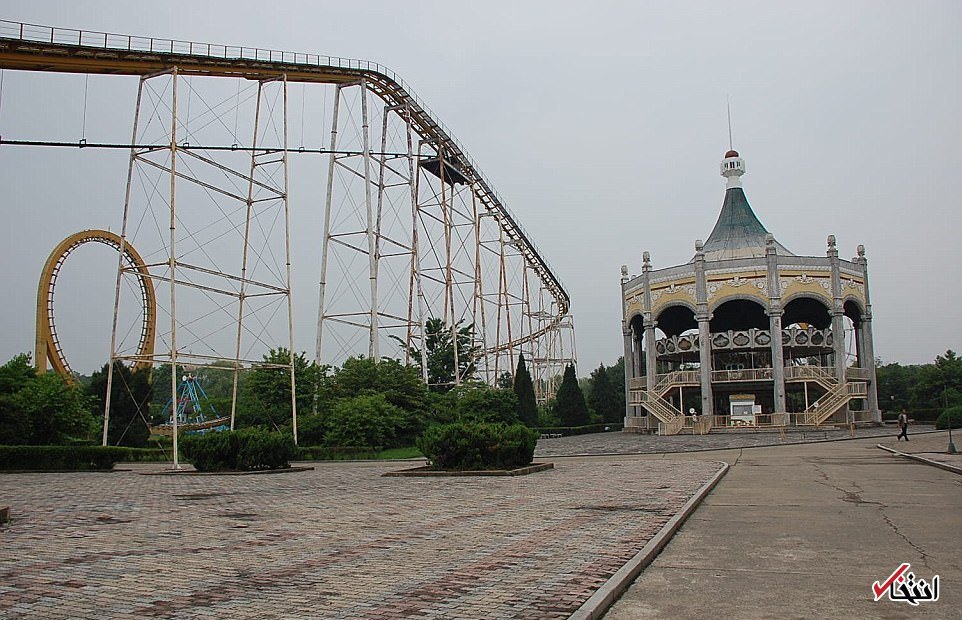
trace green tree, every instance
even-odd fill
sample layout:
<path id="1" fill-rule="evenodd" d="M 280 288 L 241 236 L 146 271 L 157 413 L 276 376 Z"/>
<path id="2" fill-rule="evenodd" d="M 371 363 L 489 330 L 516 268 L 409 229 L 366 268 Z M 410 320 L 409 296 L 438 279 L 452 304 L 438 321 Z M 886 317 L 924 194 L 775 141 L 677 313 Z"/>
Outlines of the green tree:
<path id="1" fill-rule="evenodd" d="M 520 353 L 514 379 L 513 386 L 514 393 L 517 395 L 519 403 L 519 417 L 524 424 L 530 427 L 538 425 L 538 409 L 532 379 L 525 362 L 524 355 Z"/>
<path id="2" fill-rule="evenodd" d="M 399 442 L 409 441 L 413 443 L 414 437 L 423 430 L 430 409 L 428 388 L 423 384 L 419 370 L 412 366 L 406 366 L 399 361 L 385 358 L 379 361 L 369 358 L 357 357 L 348 359 L 329 381 L 327 392 L 332 401 L 330 407 L 336 406 L 338 400 L 360 396 L 379 394 L 391 405 L 398 408 L 402 414 L 397 420 L 396 427 L 393 431 Z"/>
<path id="3" fill-rule="evenodd" d="M 31 444 L 38 445 L 63 443 L 71 439 L 85 439 L 91 436 L 95 422 L 89 411 L 89 403 L 82 389 L 76 384 L 68 383 L 56 373 L 37 375 L 31 363 L 29 354 L 24 353 L 16 356 L 0 367 L 0 444 L 17 445 Z"/>
<path id="4" fill-rule="evenodd" d="M 569 364 L 565 369 L 562 381 L 557 393 L 554 406 L 554 412 L 563 426 L 582 426 L 589 423 L 589 414 L 582 391 L 578 384 L 574 366 Z"/>
<path id="5" fill-rule="evenodd" d="M 403 425 L 404 412 L 399 408 L 389 403 L 383 394 L 367 394 L 341 400 L 334 405 L 326 417 L 326 430 L 324 438 L 325 444 L 329 446 L 356 447 L 396 447 L 397 429 Z"/>
<path id="6" fill-rule="evenodd" d="M 910 390 L 910 408 L 922 408 L 941 409 L 948 405 L 962 404 L 962 361 L 953 350 L 947 350 L 945 354 L 937 356 L 934 363 L 920 366 Z"/>
<path id="7" fill-rule="evenodd" d="M 31 422 L 28 414 L 20 405 L 16 397 L 17 392 L 28 384 L 36 380 L 37 376 L 33 367 L 30 362 L 30 354 L 23 353 L 16 356 L 0 367 L 0 445 L 13 445 L 30 443 L 30 438 L 32 434 Z"/>
<path id="8" fill-rule="evenodd" d="M 263 360 L 264 366 L 258 366 L 248 371 L 238 401 L 238 412 L 235 426 L 261 426 L 279 430 L 291 424 L 291 389 L 289 368 L 284 368 L 290 363 L 291 355 L 287 348 L 279 347 L 264 355 Z M 297 410 L 299 414 L 307 414 L 313 409 L 315 388 L 321 389 L 326 377 L 326 367 L 320 367 L 312 361 L 307 360 L 305 353 L 294 354 L 294 372 Z"/>
<path id="9" fill-rule="evenodd" d="M 135 447 L 145 447 L 150 434 L 148 423 L 150 404 L 153 394 L 150 371 L 146 369 L 134 371 L 120 361 L 115 361 L 111 390 L 110 416 L 108 426 L 108 444 Z M 107 378 L 109 366 L 105 364 L 101 369 L 92 375 L 86 391 L 91 398 L 93 415 L 102 420 L 107 390 Z"/>
<path id="10" fill-rule="evenodd" d="M 346 360 L 340 369 L 336 370 L 330 382 L 328 393 L 330 398 L 348 398 L 361 395 L 381 392 L 390 403 L 409 412 L 425 412 L 427 408 L 427 388 L 423 383 L 418 369 L 413 366 L 407 366 L 396 360 L 386 358 L 379 360 L 363 357 L 354 357 Z"/>
<path id="11" fill-rule="evenodd" d="M 602 364 L 590 374 L 590 386 L 587 397 L 587 403 L 591 410 L 605 422 L 620 422 L 624 416 L 624 409 L 619 407 L 619 402 L 617 388 L 611 382 L 608 369 Z"/>
<path id="12" fill-rule="evenodd" d="M 625 361 L 623 356 L 618 358 L 617 362 L 613 365 L 607 368 L 608 377 L 611 384 L 616 395 L 617 408 L 619 413 L 618 422 L 622 422 L 626 409 L 625 376 Z"/>
<path id="13" fill-rule="evenodd" d="M 921 366 L 915 365 L 902 365 L 896 362 L 886 364 L 878 360 L 876 369 L 877 389 L 879 405 L 883 410 L 895 412 L 915 405 L 911 404 L 913 387 L 918 381 Z"/>
<path id="14" fill-rule="evenodd" d="M 12 394 L 18 391 L 25 385 L 37 377 L 37 373 L 31 363 L 31 356 L 27 353 L 22 353 L 17 355 L 0 367 L 0 395 L 7 395 Z"/>
<path id="15" fill-rule="evenodd" d="M 419 367 L 423 366 L 426 360 L 428 384 L 432 391 L 446 392 L 456 384 L 473 379 L 477 370 L 476 362 L 480 351 L 473 345 L 474 337 L 474 324 L 462 327 L 460 322 L 453 328 L 440 318 L 428 318 L 425 323 L 424 341 L 425 353 L 413 346 L 407 351 Z M 394 339 L 404 347 L 404 341 L 394 335 Z"/>
<path id="16" fill-rule="evenodd" d="M 519 422 L 519 415 L 520 403 L 515 393 L 510 390 L 492 388 L 484 383 L 461 385 L 449 394 L 456 395 L 454 405 L 459 421 L 471 422 L 514 424 Z"/>
<path id="17" fill-rule="evenodd" d="M 66 383 L 64 379 L 55 373 L 47 373 L 27 382 L 14 396 L 14 402 L 30 421 L 31 432 L 28 440 L 29 444 L 41 445 L 65 443 L 69 439 L 89 438 L 96 425 L 96 420 L 90 411 L 88 399 L 79 386 Z"/>

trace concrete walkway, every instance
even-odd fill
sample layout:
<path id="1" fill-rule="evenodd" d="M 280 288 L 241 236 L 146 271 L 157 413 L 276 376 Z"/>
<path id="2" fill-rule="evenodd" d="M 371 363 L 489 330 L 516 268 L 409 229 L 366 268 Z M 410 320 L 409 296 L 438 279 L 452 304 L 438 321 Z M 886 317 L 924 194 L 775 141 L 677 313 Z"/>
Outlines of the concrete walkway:
<path id="1" fill-rule="evenodd" d="M 836 442 L 686 454 L 686 458 L 724 460 L 733 467 L 662 552 L 604 617 L 609 620 L 666 618 L 959 618 L 962 610 L 962 476 L 878 450 L 877 443 L 905 450 L 908 445 L 892 437 Z M 913 607 L 905 602 L 873 601 L 872 582 L 883 580 L 906 561 L 919 579 L 940 575 L 940 599 Z M 947 447 L 947 433 L 914 435 L 909 445 L 916 452 L 938 453 Z M 637 460 L 655 460 L 659 456 L 636 456 Z"/>
<path id="2" fill-rule="evenodd" d="M 781 446 L 802 443 L 833 441 L 843 441 L 852 439 L 849 429 L 830 426 L 817 427 L 790 427 L 783 435 L 773 429 L 760 429 L 741 432 L 720 432 L 716 430 L 706 435 L 682 434 L 671 436 L 625 433 L 619 431 L 539 440 L 535 456 L 540 459 L 548 459 L 554 457 L 591 455 L 625 455 L 670 453 L 675 454 L 711 450 L 768 446 Z M 883 427 L 867 427 L 855 429 L 855 438 L 874 437 L 881 439 L 895 438 L 898 432 L 894 426 L 887 425 Z M 930 425 L 913 425 L 911 429 L 912 437 L 934 431 L 934 427 Z"/>

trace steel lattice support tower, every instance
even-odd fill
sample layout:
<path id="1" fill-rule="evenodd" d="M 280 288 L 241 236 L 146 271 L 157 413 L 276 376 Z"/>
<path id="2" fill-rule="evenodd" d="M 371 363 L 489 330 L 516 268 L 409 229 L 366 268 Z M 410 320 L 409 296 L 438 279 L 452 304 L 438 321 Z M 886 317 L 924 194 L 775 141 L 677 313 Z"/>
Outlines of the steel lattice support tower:
<path id="1" fill-rule="evenodd" d="M 191 142 L 218 144 L 210 134 L 224 132 L 217 124 L 218 110 L 205 107 L 193 116 L 184 105 L 184 91 L 196 93 L 194 81 L 209 78 L 183 77 L 177 67 L 140 78 L 131 144 L 167 144 L 166 148 L 131 148 L 121 236 L 121 252 L 128 241 L 144 248 L 145 262 L 158 294 L 158 305 L 168 327 L 157 329 L 158 346 L 149 358 L 125 348 L 117 319 L 124 278 L 143 275 L 121 261 L 118 266 L 103 440 L 105 446 L 114 360 L 171 365 L 171 397 L 176 399 L 179 366 L 221 363 L 235 373 L 230 422 L 233 429 L 237 397 L 237 375 L 240 369 L 261 364 L 286 369 L 291 383 L 293 433 L 297 436 L 293 354 L 285 365 L 267 364 L 247 356 L 251 342 L 268 344 L 285 341 L 293 353 L 293 325 L 290 279 L 290 218 L 288 188 L 287 83 L 285 76 L 258 81 L 245 109 L 252 114 L 246 152 L 208 152 L 190 147 Z M 176 466 L 177 438 L 175 417 L 173 438 Z M 235 145 L 242 139 L 234 135 Z"/>

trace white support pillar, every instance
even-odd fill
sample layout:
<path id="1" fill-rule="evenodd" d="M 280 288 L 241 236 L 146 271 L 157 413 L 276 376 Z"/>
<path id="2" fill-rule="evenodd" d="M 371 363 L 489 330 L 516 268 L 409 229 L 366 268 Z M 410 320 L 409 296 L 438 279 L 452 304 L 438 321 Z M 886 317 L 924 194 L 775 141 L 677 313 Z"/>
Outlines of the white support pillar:
<path id="1" fill-rule="evenodd" d="M 124 209 L 121 230 L 117 273 L 115 285 L 115 293 L 109 357 L 102 431 L 102 446 L 107 446 L 114 364 L 117 353 L 117 335 L 121 289 L 121 285 L 126 248 L 127 232 L 130 209 L 132 180 L 135 162 L 137 158 L 137 151 L 132 145 L 130 153 L 125 193 Z M 137 144 L 140 117 L 144 84 L 149 77 L 145 76 L 140 79 L 137 93 L 132 133 L 131 145 Z M 39 362 L 41 353 L 38 346 L 37 357 Z"/>
<path id="2" fill-rule="evenodd" d="M 176 163 L 178 154 L 177 135 L 177 94 L 178 72 L 176 66 L 172 71 L 172 92 L 170 162 L 169 174 L 170 180 L 169 206 L 170 218 L 169 256 L 170 314 L 171 323 L 170 346 L 171 380 L 171 400 L 173 412 L 172 419 L 172 439 L 173 467 L 179 470 L 178 437 L 178 423 L 179 405 L 177 395 L 177 349 L 176 344 L 177 326 L 175 298 L 176 284 L 176 262 L 175 243 L 176 221 L 175 198 L 176 176 Z"/>
<path id="3" fill-rule="evenodd" d="M 257 163 L 257 152 L 264 84 L 261 80 L 257 86 L 257 95 L 252 140 L 252 145 L 248 178 L 248 189 L 245 207 L 246 213 L 244 228 L 237 318 L 236 325 L 235 358 L 232 382 L 230 423 L 229 428 L 233 431 L 235 426 L 240 366 L 239 360 L 241 356 L 244 311 L 247 289 L 247 276 L 251 225 L 253 212 L 255 184 L 254 180 Z M 289 353 L 293 356 L 293 350 Z"/>
<path id="4" fill-rule="evenodd" d="M 361 80 L 359 85 L 360 89 L 362 120 L 362 149 L 365 191 L 366 234 L 368 249 L 370 290 L 369 357 L 376 361 L 379 359 L 378 320 L 378 277 L 377 234 L 375 228 L 374 208 L 372 196 L 372 186 L 370 140 L 367 87 L 367 80 Z"/>
<path id="5" fill-rule="evenodd" d="M 335 174 L 339 108 L 342 90 L 345 85 L 338 85 L 335 89 L 333 106 L 326 197 L 324 211 L 324 226 L 322 238 L 322 253 L 320 270 L 318 314 L 315 361 L 320 366 L 322 359 L 322 348 L 325 317 L 326 287 L 332 225 L 331 218 L 335 180 Z M 315 394 L 315 407 L 317 394 Z"/>

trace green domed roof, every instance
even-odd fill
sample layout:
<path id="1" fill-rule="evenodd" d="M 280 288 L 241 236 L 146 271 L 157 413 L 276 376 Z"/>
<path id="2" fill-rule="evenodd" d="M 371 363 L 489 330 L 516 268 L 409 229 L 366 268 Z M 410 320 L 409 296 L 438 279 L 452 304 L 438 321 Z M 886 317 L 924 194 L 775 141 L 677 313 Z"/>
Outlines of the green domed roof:
<path id="1" fill-rule="evenodd" d="M 726 192 L 721 212 L 711 233 L 703 248 L 706 260 L 721 260 L 765 256 L 766 239 L 769 232 L 759 220 L 753 211 L 741 187 L 729 187 Z M 777 253 L 783 255 L 793 255 L 776 240 Z"/>

